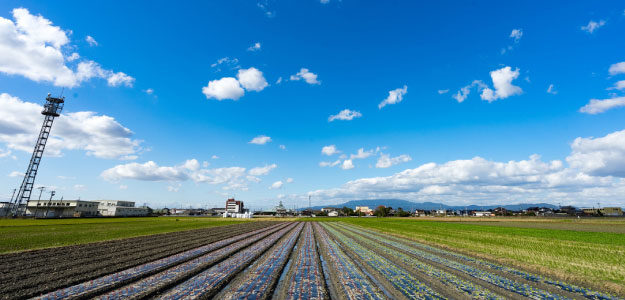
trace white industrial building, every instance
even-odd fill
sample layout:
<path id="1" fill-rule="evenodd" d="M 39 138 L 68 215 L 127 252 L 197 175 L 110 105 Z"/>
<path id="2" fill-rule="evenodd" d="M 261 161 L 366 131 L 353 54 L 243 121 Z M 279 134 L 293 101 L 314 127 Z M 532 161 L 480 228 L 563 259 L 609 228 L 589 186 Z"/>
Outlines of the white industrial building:
<path id="1" fill-rule="evenodd" d="M 148 209 L 145 207 L 135 207 L 135 202 L 130 201 L 112 200 L 99 200 L 94 202 L 98 203 L 97 210 L 99 215 L 103 216 L 120 217 L 143 216 L 148 216 Z"/>
<path id="2" fill-rule="evenodd" d="M 96 202 L 79 200 L 28 200 L 26 208 L 26 215 L 30 216 L 46 218 L 84 217 L 94 217 L 98 215 L 98 203 Z"/>

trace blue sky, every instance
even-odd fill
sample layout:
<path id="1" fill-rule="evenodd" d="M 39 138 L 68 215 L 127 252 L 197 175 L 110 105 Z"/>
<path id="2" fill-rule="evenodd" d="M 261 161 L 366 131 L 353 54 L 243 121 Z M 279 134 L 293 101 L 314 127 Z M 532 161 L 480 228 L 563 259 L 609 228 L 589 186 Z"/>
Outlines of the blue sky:
<path id="1" fill-rule="evenodd" d="M 534 1 L 510 4 L 496 1 L 419 3 L 396 1 L 225 1 L 206 4 L 158 2 L 115 2 L 65 1 L 60 6 L 41 1 L 8 1 L 0 2 L 0 103 L 7 108 L 0 122 L 0 196 L 6 201 L 21 181 L 42 117 L 37 111 L 47 93 L 66 95 L 66 109 L 51 132 L 56 138 L 43 161 L 36 184 L 49 187 L 65 198 L 132 200 L 154 206 L 219 206 L 228 195 L 235 195 L 254 208 L 269 208 L 282 199 L 287 206 L 307 206 L 309 194 L 316 205 L 354 199 L 391 197 L 417 201 L 438 201 L 448 204 L 472 204 L 546 202 L 589 206 L 601 204 L 620 205 L 625 201 L 625 51 L 625 5 L 618 1 Z M 261 145 L 250 141 L 262 135 L 271 138 Z M 322 154 L 323 147 L 335 145 L 336 153 Z"/>

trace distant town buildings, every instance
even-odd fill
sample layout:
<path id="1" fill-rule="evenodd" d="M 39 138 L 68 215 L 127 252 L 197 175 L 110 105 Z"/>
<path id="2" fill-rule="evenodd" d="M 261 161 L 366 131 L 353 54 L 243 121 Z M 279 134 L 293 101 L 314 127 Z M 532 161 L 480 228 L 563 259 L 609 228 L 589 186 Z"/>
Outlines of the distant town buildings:
<path id="1" fill-rule="evenodd" d="M 128 201 L 112 200 L 98 200 L 98 205 L 97 209 L 98 213 L 102 216 L 130 217 L 131 216 L 147 216 L 149 212 L 147 207 L 135 207 L 135 202 Z"/>
<path id="2" fill-rule="evenodd" d="M 373 215 L 374 211 L 367 206 L 356 206 L 355 211 L 356 212 L 358 213 L 359 212 L 363 214 L 364 215 Z"/>
<path id="3" fill-rule="evenodd" d="M 238 201 L 233 198 L 229 198 L 226 202 L 226 212 L 229 213 L 235 213 L 233 214 L 239 213 L 243 213 L 244 211 L 244 205 L 243 201 Z"/>

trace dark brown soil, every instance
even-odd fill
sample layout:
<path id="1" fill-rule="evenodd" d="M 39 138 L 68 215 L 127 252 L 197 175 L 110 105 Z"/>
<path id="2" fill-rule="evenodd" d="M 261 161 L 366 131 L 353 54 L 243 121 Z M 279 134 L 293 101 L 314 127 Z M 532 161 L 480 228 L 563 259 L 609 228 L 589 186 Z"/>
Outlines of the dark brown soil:
<path id="1" fill-rule="evenodd" d="M 126 239 L 63 247 L 45 249 L 0 255 L 0 299 L 19 299 L 28 298 L 99 277 L 191 249 L 229 237 L 269 226 L 276 223 L 272 222 L 251 222 L 241 224 L 231 225 L 171 233 L 160 234 Z"/>

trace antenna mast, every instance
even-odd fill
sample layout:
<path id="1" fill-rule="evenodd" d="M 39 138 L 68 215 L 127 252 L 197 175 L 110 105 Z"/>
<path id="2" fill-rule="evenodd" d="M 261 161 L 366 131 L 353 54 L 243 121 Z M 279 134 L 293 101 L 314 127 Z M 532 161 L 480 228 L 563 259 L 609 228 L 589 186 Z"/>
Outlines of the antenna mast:
<path id="1" fill-rule="evenodd" d="M 64 105 L 64 97 L 56 98 L 48 94 L 43 110 L 41 114 L 45 116 L 31 159 L 13 206 L 11 215 L 16 216 L 22 216 L 26 213 L 26 208 L 19 208 L 23 202 L 27 205 L 27 203 L 30 199 L 35 179 L 38 169 L 51 129 L 54 119 L 60 115 Z"/>

